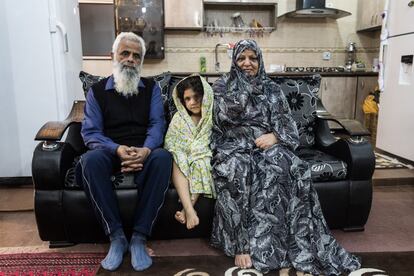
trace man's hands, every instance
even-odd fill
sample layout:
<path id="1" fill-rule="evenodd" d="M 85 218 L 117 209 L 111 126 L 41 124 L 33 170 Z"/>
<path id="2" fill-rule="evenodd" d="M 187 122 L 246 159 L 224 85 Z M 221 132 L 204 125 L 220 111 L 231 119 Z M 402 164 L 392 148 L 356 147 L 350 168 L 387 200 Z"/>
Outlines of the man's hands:
<path id="1" fill-rule="evenodd" d="M 118 156 L 121 160 L 121 172 L 134 172 L 142 170 L 145 161 L 151 152 L 150 148 L 145 147 L 141 148 L 125 146 L 126 145 L 121 145 L 117 148 L 116 152 Z"/>
<path id="2" fill-rule="evenodd" d="M 264 150 L 269 148 L 275 144 L 277 143 L 277 137 L 272 133 L 267 133 L 269 134 L 264 134 L 257 138 L 255 141 L 256 146 Z"/>

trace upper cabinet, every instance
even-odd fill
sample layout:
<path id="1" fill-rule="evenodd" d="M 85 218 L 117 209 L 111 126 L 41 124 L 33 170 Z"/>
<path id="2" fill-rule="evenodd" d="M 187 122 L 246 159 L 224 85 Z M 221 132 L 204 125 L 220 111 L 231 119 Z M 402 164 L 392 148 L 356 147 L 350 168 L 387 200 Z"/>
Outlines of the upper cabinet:
<path id="1" fill-rule="evenodd" d="M 384 9 L 385 4 L 385 0 L 358 0 L 357 27 L 357 31 L 373 30 L 380 29 L 382 24 L 382 13 Z"/>
<path id="2" fill-rule="evenodd" d="M 165 16 L 165 29 L 186 29 L 201 30 L 203 27 L 203 0 L 164 0 Z"/>

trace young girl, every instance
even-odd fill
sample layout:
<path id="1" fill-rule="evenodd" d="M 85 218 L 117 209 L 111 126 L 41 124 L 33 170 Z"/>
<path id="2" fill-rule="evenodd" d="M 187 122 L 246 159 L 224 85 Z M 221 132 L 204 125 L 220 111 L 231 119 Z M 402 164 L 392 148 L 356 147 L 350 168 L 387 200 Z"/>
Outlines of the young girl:
<path id="1" fill-rule="evenodd" d="M 179 82 L 173 92 L 173 99 L 178 111 L 173 117 L 169 126 L 165 139 L 165 148 L 171 152 L 174 159 L 173 163 L 172 180 L 175 187 L 178 193 L 183 209 L 175 213 L 175 219 L 181 223 L 186 225 L 187 229 L 191 229 L 199 224 L 199 219 L 193 206 L 201 194 L 208 197 L 215 197 L 214 187 L 212 178 L 210 161 L 212 154 L 209 147 L 212 125 L 213 94 L 212 89 L 205 79 L 199 76 L 190 76 Z"/>

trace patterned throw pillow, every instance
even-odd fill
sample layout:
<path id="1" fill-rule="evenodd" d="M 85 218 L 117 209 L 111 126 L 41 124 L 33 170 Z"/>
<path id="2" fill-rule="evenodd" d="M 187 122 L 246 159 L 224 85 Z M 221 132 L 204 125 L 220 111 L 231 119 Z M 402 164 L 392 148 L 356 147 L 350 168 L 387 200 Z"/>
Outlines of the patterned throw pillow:
<path id="1" fill-rule="evenodd" d="M 100 80 L 106 78 L 102 76 L 96 76 L 83 71 L 82 71 L 79 73 L 79 77 L 82 83 L 82 85 L 85 97 L 86 99 L 86 95 L 92 85 L 100 81 Z"/>
<path id="2" fill-rule="evenodd" d="M 294 119 L 298 128 L 301 147 L 310 147 L 314 145 L 315 141 L 316 110 L 317 100 L 321 79 L 321 75 L 313 75 L 305 76 L 272 76 L 271 78 L 278 84 L 285 95 L 289 104 Z"/>
<path id="3" fill-rule="evenodd" d="M 176 108 L 172 98 L 172 92 L 176 84 L 181 78 L 173 77 L 170 72 L 166 72 L 152 77 L 161 90 L 161 94 L 163 101 L 165 116 L 168 125 L 172 117 L 176 113 Z M 91 86 L 106 77 L 93 75 L 83 71 L 82 70 L 79 74 L 80 81 L 81 80 L 85 97 Z"/>

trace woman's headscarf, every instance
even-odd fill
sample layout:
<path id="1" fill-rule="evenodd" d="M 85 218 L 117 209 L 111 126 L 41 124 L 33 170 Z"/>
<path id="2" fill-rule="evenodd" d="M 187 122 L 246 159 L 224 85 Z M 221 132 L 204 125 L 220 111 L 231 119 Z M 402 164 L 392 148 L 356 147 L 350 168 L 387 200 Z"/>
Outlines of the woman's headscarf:
<path id="1" fill-rule="evenodd" d="M 243 112 L 250 94 L 263 94 L 265 87 L 271 87 L 265 84 L 272 82 L 266 75 L 262 53 L 255 40 L 245 39 L 247 40 L 242 40 L 236 43 L 233 50 L 232 61 L 230 72 L 226 74 L 216 82 L 213 87 L 214 92 L 219 95 L 228 99 L 225 101 L 233 101 L 238 106 L 234 106 L 234 112 Z M 258 64 L 258 71 L 255 76 L 251 76 L 244 72 L 237 64 L 237 60 L 242 53 L 249 49 L 256 53 Z"/>
<path id="2" fill-rule="evenodd" d="M 240 40 L 234 47 L 230 72 L 224 75 L 215 82 L 213 86 L 215 97 L 213 116 L 214 125 L 213 130 L 212 148 L 215 149 L 221 136 L 225 137 L 227 125 L 232 126 L 246 125 L 246 121 L 252 120 L 257 115 L 251 107 L 262 102 L 268 102 L 270 111 L 270 122 L 272 130 L 277 136 L 279 142 L 288 146 L 292 149 L 298 147 L 298 134 L 296 125 L 291 115 L 290 109 L 287 101 L 279 86 L 267 76 L 265 71 L 262 53 L 255 40 Z M 256 53 L 258 64 L 258 71 L 255 76 L 251 76 L 244 72 L 237 64 L 237 60 L 242 53 L 249 49 Z M 249 106 L 249 102 L 254 104 Z"/>

